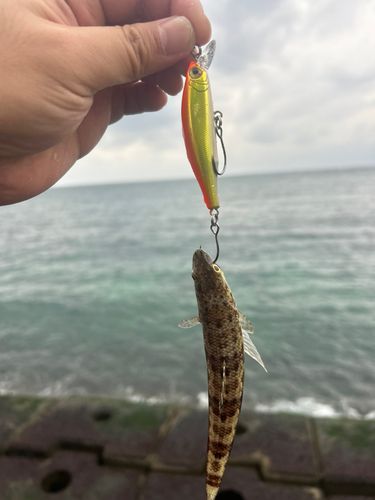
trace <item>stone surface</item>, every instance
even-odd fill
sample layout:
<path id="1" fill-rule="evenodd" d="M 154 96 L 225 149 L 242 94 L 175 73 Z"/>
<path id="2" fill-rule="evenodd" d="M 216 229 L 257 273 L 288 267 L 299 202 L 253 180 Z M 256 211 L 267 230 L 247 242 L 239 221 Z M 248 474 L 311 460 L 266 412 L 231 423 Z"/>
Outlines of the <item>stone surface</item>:
<path id="1" fill-rule="evenodd" d="M 165 438 L 159 451 L 160 460 L 165 464 L 186 467 L 193 471 L 202 471 L 205 469 L 207 449 L 208 427 L 208 418 L 207 411 L 191 411 L 181 417 Z"/>
<path id="2" fill-rule="evenodd" d="M 46 500 L 52 496 L 63 500 L 163 500 L 205 499 L 205 469 L 208 419 L 207 412 L 160 406 L 152 406 L 95 398 L 44 399 L 32 397 L 0 397 L 0 500 Z M 331 420 L 315 420 L 293 415 L 265 415 L 242 412 L 232 452 L 217 499 L 224 500 L 375 500 L 375 422 L 343 419 Z"/>
<path id="3" fill-rule="evenodd" d="M 105 499 L 118 500 L 132 500 L 137 498 L 140 485 L 141 473 L 130 469 L 120 469 L 103 467 L 97 464 L 97 458 L 93 453 L 57 452 L 54 456 L 44 460 L 34 460 L 18 457 L 0 457 L 0 500 L 45 500 L 55 497 L 61 500 L 101 500 Z"/>
<path id="4" fill-rule="evenodd" d="M 229 500 L 229 492 L 235 492 L 244 500 L 319 500 L 323 498 L 319 490 L 306 487 L 298 487 L 294 485 L 284 485 L 264 482 L 260 480 L 255 470 L 251 468 L 237 467 L 228 467 L 224 475 L 220 489 L 220 498 L 218 494 L 217 500 L 225 500 L 226 496 Z"/>
<path id="5" fill-rule="evenodd" d="M 314 479 L 317 474 L 314 462 L 314 457 L 312 443 L 308 432 L 306 419 L 301 416 L 283 414 L 279 415 L 271 415 L 242 412 L 240 416 L 239 423 L 230 459 L 232 461 L 245 460 L 254 461 L 263 460 L 266 474 L 275 475 L 310 477 Z"/>
<path id="6" fill-rule="evenodd" d="M 40 414 L 38 419 L 34 420 L 19 433 L 12 438 L 9 443 L 10 448 L 19 448 L 29 450 L 36 450 L 48 455 L 58 448 L 84 448 L 96 450 L 101 448 L 104 457 L 124 457 L 128 459 L 143 459 L 149 454 L 155 451 L 159 436 L 159 431 L 167 416 L 168 408 L 163 406 L 137 405 L 121 401 L 94 399 L 69 398 L 50 405 L 44 413 Z"/>
<path id="7" fill-rule="evenodd" d="M 3 450 L 7 442 L 12 436 L 16 430 L 21 428 L 26 423 L 32 420 L 38 413 L 51 405 L 51 401 L 33 397 L 34 396 L 1 396 L 0 401 L 0 450 Z"/>
<path id="8" fill-rule="evenodd" d="M 148 475 L 140 500 L 206 500 L 205 489 L 205 478 L 202 476 L 193 476 L 178 474 L 152 473 Z"/>
<path id="9" fill-rule="evenodd" d="M 266 483 L 260 480 L 255 470 L 251 468 L 228 467 L 225 473 L 222 484 L 220 488 L 217 500 L 319 500 L 323 498 L 319 490 L 314 490 L 310 488 L 303 488 L 294 486 L 280 485 Z M 173 474 L 154 474 L 148 475 L 141 500 L 190 500 L 193 498 L 196 500 L 205 500 L 205 481 L 204 477 L 198 477 Z"/>
<path id="10" fill-rule="evenodd" d="M 375 421 L 340 419 L 336 420 L 330 419 L 316 420 L 316 424 L 317 434 L 323 470 L 326 482 L 354 483 L 367 484 L 375 484 Z"/>
<path id="11" fill-rule="evenodd" d="M 375 495 L 373 496 L 349 496 L 333 495 L 335 496 L 330 496 L 326 497 L 327 499 L 328 500 L 375 500 Z"/>

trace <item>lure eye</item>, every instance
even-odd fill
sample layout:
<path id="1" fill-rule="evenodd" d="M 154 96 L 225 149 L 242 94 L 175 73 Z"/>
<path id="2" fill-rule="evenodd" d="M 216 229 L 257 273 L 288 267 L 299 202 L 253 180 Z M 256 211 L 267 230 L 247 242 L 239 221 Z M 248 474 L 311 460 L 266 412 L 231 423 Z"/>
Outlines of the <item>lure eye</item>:
<path id="1" fill-rule="evenodd" d="M 189 72 L 189 76 L 193 79 L 197 79 L 201 77 L 202 75 L 202 71 L 199 67 L 195 66 L 191 68 Z"/>
<path id="2" fill-rule="evenodd" d="M 221 270 L 218 265 L 214 264 L 213 267 L 214 271 L 218 273 L 222 272 L 221 271 Z"/>

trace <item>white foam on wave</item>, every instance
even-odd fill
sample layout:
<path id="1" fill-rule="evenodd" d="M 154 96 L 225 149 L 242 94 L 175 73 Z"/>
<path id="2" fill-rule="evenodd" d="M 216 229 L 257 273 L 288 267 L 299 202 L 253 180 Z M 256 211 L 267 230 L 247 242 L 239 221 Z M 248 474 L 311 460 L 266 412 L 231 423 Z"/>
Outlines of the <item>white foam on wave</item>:
<path id="1" fill-rule="evenodd" d="M 195 399 L 189 396 L 176 393 L 172 394 L 161 394 L 153 396 L 146 396 L 138 392 L 137 393 L 131 385 L 119 391 L 121 392 L 120 396 L 126 399 L 127 401 L 135 403 L 143 403 L 151 405 L 164 404 L 176 404 L 184 406 L 191 406 L 200 409 L 208 409 L 208 392 L 199 392 Z"/>
<path id="2" fill-rule="evenodd" d="M 199 409 L 204 409 L 208 408 L 208 393 L 206 392 L 199 392 L 197 396 L 197 405 Z"/>
<path id="3" fill-rule="evenodd" d="M 316 418 L 336 418 L 345 417 L 355 419 L 375 420 L 375 411 L 372 411 L 364 415 L 362 415 L 354 408 L 349 405 L 346 400 L 340 400 L 339 406 L 342 408 L 338 409 L 329 404 L 320 402 L 312 397 L 300 397 L 296 401 L 282 400 L 277 400 L 269 404 L 262 404 L 260 403 L 255 406 L 255 410 L 260 413 L 290 413 L 304 415 Z"/>
<path id="4" fill-rule="evenodd" d="M 133 403 L 141 403 L 150 405 L 167 404 L 173 404 L 194 407 L 205 411 L 208 407 L 208 393 L 204 391 L 197 393 L 196 397 L 184 395 L 179 393 L 163 393 L 149 396 L 135 390 L 133 386 L 118 387 L 114 394 L 90 394 L 84 388 L 76 387 L 74 389 L 66 387 L 65 383 L 57 382 L 40 391 L 36 395 L 42 397 L 58 397 L 81 396 L 93 397 L 99 396 L 108 398 L 123 399 Z M 361 414 L 358 410 L 349 405 L 347 401 L 343 399 L 334 405 L 319 401 L 313 397 L 301 397 L 294 401 L 283 399 L 276 400 L 270 403 L 257 403 L 253 408 L 256 412 L 269 414 L 286 413 L 309 416 L 315 418 L 338 418 L 343 417 L 361 420 L 375 420 L 375 410 L 372 410 L 365 414 Z M 0 395 L 16 395 L 20 393 L 12 389 L 11 385 L 3 381 L 0 384 Z"/>
<path id="5" fill-rule="evenodd" d="M 164 404 L 176 404 L 187 405 L 192 403 L 191 398 L 187 396 L 183 396 L 179 394 L 162 394 L 151 396 L 146 396 L 138 392 L 136 392 L 132 386 L 127 386 L 129 387 L 124 388 L 118 396 L 116 393 L 116 397 L 120 396 L 126 399 L 127 401 L 135 403 L 143 403 L 151 405 Z"/>
<path id="6" fill-rule="evenodd" d="M 13 395 L 17 393 L 12 389 L 11 384 L 10 382 L 6 381 L 0 381 L 0 396 L 7 395 Z"/>
<path id="7" fill-rule="evenodd" d="M 259 403 L 255 405 L 255 411 L 261 413 L 270 413 L 274 414 L 281 413 L 289 413 L 307 416 L 317 418 L 338 418 L 343 417 L 357 419 L 375 420 L 375 410 L 363 415 L 362 415 L 354 408 L 349 405 L 344 399 L 339 402 L 340 410 L 329 404 L 321 402 L 312 397 L 300 397 L 296 401 L 282 400 L 277 400 L 269 404 L 265 404 Z M 192 406 L 205 411 L 208 407 L 208 393 L 203 391 L 198 393 L 195 400 L 191 397 L 178 394 L 161 394 L 150 397 L 135 391 L 133 387 L 130 386 L 123 389 L 121 396 L 127 400 L 134 403 L 143 403 L 151 405 L 164 404 L 175 404 Z"/>
<path id="8" fill-rule="evenodd" d="M 365 415 L 364 418 L 367 420 L 375 420 L 375 410 L 373 411 L 372 411 Z"/>
<path id="9" fill-rule="evenodd" d="M 89 397 L 89 393 L 85 388 L 81 387 L 69 388 L 64 382 L 58 381 L 53 383 L 37 393 L 37 396 L 44 397 L 60 397 L 81 396 L 85 396 Z"/>
<path id="10" fill-rule="evenodd" d="M 338 418 L 343 417 L 355 419 L 375 420 L 375 410 L 363 415 L 359 413 L 356 409 L 350 406 L 345 400 L 341 400 L 338 405 L 339 409 L 330 404 L 319 401 L 312 397 L 301 397 L 294 401 L 284 400 L 277 400 L 269 404 L 265 404 L 259 403 L 255 405 L 255 411 L 261 413 L 270 413 L 274 414 L 281 413 L 289 413 L 308 416 L 315 418 Z M 134 391 L 133 387 L 127 387 L 123 392 L 122 396 L 130 402 L 139 403 L 144 403 L 152 405 L 157 404 L 177 404 L 194 406 L 199 409 L 204 410 L 208 409 L 208 393 L 203 391 L 198 393 L 195 400 L 188 396 L 183 396 L 176 394 L 160 395 L 151 397 L 147 397 Z"/>

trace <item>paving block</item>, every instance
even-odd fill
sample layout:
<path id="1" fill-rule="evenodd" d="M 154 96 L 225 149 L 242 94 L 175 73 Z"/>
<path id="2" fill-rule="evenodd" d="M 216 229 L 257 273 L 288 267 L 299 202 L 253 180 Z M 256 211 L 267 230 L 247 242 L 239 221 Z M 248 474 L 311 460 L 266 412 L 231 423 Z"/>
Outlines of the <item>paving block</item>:
<path id="1" fill-rule="evenodd" d="M 28 421 L 32 421 L 35 416 L 50 405 L 52 401 L 31 396 L 12 396 L 8 395 L 0 397 L 0 450 L 4 449 L 6 443 L 16 431 L 26 424 Z"/>
<path id="2" fill-rule="evenodd" d="M 150 473 L 147 478 L 140 500 L 206 500 L 205 485 L 205 478 L 202 476 L 192 476 L 179 474 L 159 473 Z"/>
<path id="3" fill-rule="evenodd" d="M 255 469 L 251 468 L 237 467 L 227 467 L 222 481 L 217 500 L 274 500 L 322 500 L 323 496 L 321 491 L 315 488 L 311 488 L 302 486 L 286 485 L 265 482 L 260 479 Z"/>
<path id="4" fill-rule="evenodd" d="M 328 419 L 316 420 L 316 426 L 319 446 L 324 476 L 327 483 L 331 482 L 344 484 L 346 483 L 366 485 L 375 485 L 375 421 L 343 419 L 334 420 Z"/>
<path id="5" fill-rule="evenodd" d="M 154 452 L 158 442 L 160 427 L 167 418 L 168 406 L 153 406 L 142 404 L 134 404 L 124 401 L 89 398 L 70 398 L 61 400 L 47 409 L 39 418 L 24 428 L 10 440 L 9 445 L 10 449 L 34 450 L 49 455 L 56 449 L 68 447 L 94 449 L 100 448 L 104 457 L 123 457 L 129 459 L 143 459 L 150 453 Z"/>
<path id="6" fill-rule="evenodd" d="M 258 475 L 253 468 L 228 467 L 225 474 L 216 500 L 320 500 L 322 497 L 320 491 L 309 488 L 271 484 L 263 482 L 259 479 Z M 144 500 L 190 500 L 193 498 L 196 500 L 205 500 L 206 496 L 205 489 L 206 489 L 204 476 L 194 476 L 171 474 L 152 473 L 147 478 L 141 499 Z"/>
<path id="7" fill-rule="evenodd" d="M 202 471 L 205 467 L 207 451 L 208 425 L 208 412 L 207 411 L 190 411 L 181 418 L 165 438 L 159 451 L 159 457 L 162 462 L 167 465 L 185 467 L 192 471 Z"/>
<path id="8" fill-rule="evenodd" d="M 246 460 L 258 460 L 261 456 L 266 465 L 264 472 L 266 476 L 271 475 L 301 478 L 310 478 L 313 482 L 317 476 L 314 460 L 313 448 L 309 434 L 305 417 L 301 416 L 286 414 L 271 415 L 248 412 L 241 412 L 239 422 L 230 459 L 231 461 Z"/>
<path id="9" fill-rule="evenodd" d="M 325 499 L 328 500 L 375 500 L 375 496 L 347 496 L 335 495 L 333 496 L 329 496 Z"/>
<path id="10" fill-rule="evenodd" d="M 53 497 L 59 498 L 59 500 L 132 500 L 137 498 L 141 476 L 140 472 L 127 469 L 111 469 L 97 464 L 97 456 L 92 453 L 64 452 L 57 452 L 53 457 L 43 460 L 32 460 L 20 457 L 0 457 L 0 499 L 5 500 L 47 500 Z"/>

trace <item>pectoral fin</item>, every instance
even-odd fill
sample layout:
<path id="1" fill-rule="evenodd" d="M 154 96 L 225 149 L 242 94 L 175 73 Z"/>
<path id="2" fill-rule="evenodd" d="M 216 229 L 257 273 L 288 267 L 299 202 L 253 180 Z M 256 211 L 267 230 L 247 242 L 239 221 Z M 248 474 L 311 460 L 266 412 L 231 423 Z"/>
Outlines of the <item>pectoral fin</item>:
<path id="1" fill-rule="evenodd" d="M 239 311 L 239 318 L 240 324 L 242 329 L 248 333 L 254 333 L 254 329 L 252 325 L 248 319 Z"/>
<path id="2" fill-rule="evenodd" d="M 179 327 L 184 328 L 190 328 L 200 323 L 200 321 L 198 317 L 195 317 L 181 321 L 178 325 Z"/>
<path id="3" fill-rule="evenodd" d="M 247 354 L 258 362 L 264 369 L 267 373 L 267 370 L 255 346 L 251 340 L 247 332 L 243 329 L 242 328 L 242 333 L 245 353 Z"/>

